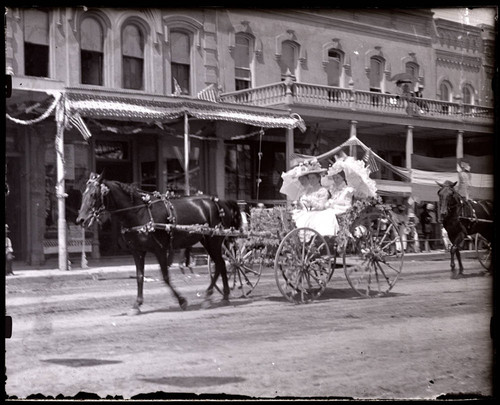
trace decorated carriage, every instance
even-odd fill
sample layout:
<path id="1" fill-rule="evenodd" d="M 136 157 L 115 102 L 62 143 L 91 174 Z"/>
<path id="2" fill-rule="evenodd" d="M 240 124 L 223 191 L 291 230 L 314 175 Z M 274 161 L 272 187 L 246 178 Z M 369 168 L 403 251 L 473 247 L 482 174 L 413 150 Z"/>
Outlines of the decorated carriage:
<path id="1" fill-rule="evenodd" d="M 233 233 L 227 231 L 223 243 L 223 256 L 226 262 L 232 296 L 248 296 L 258 283 L 264 267 L 273 267 L 277 285 L 283 296 L 292 303 L 305 303 L 316 299 L 322 295 L 336 268 L 342 266 L 349 285 L 362 297 L 373 297 L 386 295 L 394 286 L 403 268 L 404 260 L 403 242 L 398 226 L 393 217 L 390 206 L 383 204 L 379 196 L 373 191 L 361 190 L 365 185 L 360 175 L 364 170 L 366 179 L 368 171 L 363 161 L 355 161 L 350 167 L 357 167 L 361 170 L 346 170 L 346 174 L 360 192 L 354 195 L 350 208 L 338 217 L 339 228 L 335 237 L 330 238 L 312 228 L 297 226 L 293 218 L 294 204 L 291 199 L 281 205 L 270 208 L 255 207 L 250 209 L 247 228 Z M 301 165 L 287 173 L 283 173 L 283 189 L 289 197 L 298 195 L 300 186 L 291 179 L 298 178 L 293 172 L 301 169 Z M 223 291 L 220 283 L 216 289 Z"/>

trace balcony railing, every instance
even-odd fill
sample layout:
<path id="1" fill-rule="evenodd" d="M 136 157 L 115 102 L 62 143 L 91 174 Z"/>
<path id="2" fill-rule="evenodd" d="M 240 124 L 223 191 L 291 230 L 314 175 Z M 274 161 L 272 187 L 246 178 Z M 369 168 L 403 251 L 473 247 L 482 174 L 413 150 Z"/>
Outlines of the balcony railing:
<path id="1" fill-rule="evenodd" d="M 396 94 L 382 93 L 311 84 L 284 81 L 278 83 L 227 93 L 221 95 L 222 101 L 232 103 L 262 106 L 269 106 L 281 104 L 303 104 L 330 108 L 363 111 L 370 111 L 396 115 L 430 117 L 454 121 L 465 121 L 479 123 L 493 123 L 494 109 L 489 107 L 480 106 L 398 95 Z"/>

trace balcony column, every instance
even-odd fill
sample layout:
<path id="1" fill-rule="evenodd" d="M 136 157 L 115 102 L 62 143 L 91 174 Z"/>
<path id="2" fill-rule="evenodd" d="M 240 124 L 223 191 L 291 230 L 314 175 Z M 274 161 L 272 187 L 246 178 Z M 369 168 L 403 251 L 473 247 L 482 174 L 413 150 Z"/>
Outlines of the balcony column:
<path id="1" fill-rule="evenodd" d="M 350 134 L 349 139 L 353 139 L 357 137 L 357 125 L 358 121 L 353 120 L 351 121 L 350 122 Z M 351 145 L 349 151 L 350 156 L 356 157 L 356 145 Z"/>
<path id="2" fill-rule="evenodd" d="M 407 126 L 406 141 L 406 168 L 411 171 L 412 166 L 411 157 L 413 153 L 413 129 L 414 127 L 410 125 Z"/>
<path id="3" fill-rule="evenodd" d="M 464 155 L 463 150 L 463 135 L 464 131 L 463 130 L 459 130 L 457 133 L 457 134 L 456 155 L 457 159 L 462 159 Z"/>
<path id="4" fill-rule="evenodd" d="M 292 128 L 287 128 L 286 131 L 286 140 L 285 138 L 286 144 L 285 143 L 286 151 L 286 169 L 287 171 L 291 169 L 291 157 L 294 152 L 294 129 Z"/>

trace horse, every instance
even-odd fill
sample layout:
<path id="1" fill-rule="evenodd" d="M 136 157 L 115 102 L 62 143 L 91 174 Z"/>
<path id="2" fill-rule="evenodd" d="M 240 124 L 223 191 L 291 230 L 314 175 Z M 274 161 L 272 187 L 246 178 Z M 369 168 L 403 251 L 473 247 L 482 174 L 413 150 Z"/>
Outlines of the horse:
<path id="1" fill-rule="evenodd" d="M 200 241 L 215 264 L 215 273 L 205 293 L 204 308 L 210 306 L 210 297 L 218 277 L 222 276 L 223 288 L 223 304 L 229 304 L 229 289 L 226 266 L 222 256 L 222 244 L 224 237 L 215 232 L 207 233 L 176 229 L 176 225 L 205 226 L 211 229 L 230 228 L 239 229 L 241 225 L 241 215 L 237 202 L 230 200 L 220 200 L 215 197 L 201 195 L 170 198 L 157 192 L 150 193 L 139 190 L 133 185 L 116 181 L 103 179 L 102 174 L 91 173 L 82 196 L 82 201 L 76 222 L 79 226 L 90 227 L 95 222 L 102 223 L 115 216 L 120 222 L 122 236 L 133 256 L 136 268 L 137 282 L 137 297 L 132 309 L 132 314 L 138 314 L 143 303 L 143 290 L 145 257 L 147 252 L 152 252 L 158 261 L 164 281 L 171 290 L 184 311 L 187 307 L 187 300 L 171 285 L 169 277 L 169 268 L 173 261 L 175 249 L 186 249 Z"/>
<path id="2" fill-rule="evenodd" d="M 479 233 L 489 241 L 492 241 L 494 231 L 492 218 L 493 210 L 493 205 L 491 201 L 481 201 L 467 200 L 456 191 L 454 187 L 458 183 L 447 180 L 443 183 L 436 182 L 440 188 L 438 192 L 440 208 L 438 212 L 438 221 L 442 223 L 452 244 L 450 251 L 450 265 L 452 273 L 452 278 L 457 278 L 463 276 L 463 267 L 460 252 L 460 246 L 464 239 L 469 235 Z M 455 271 L 454 255 L 456 257 L 459 265 L 458 274 Z"/>

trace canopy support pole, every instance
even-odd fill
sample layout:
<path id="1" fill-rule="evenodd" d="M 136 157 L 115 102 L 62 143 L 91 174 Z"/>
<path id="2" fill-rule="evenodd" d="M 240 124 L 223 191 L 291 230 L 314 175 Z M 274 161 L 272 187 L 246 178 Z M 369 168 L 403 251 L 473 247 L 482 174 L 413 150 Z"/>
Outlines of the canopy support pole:
<path id="1" fill-rule="evenodd" d="M 463 137 L 464 131 L 462 130 L 458 130 L 457 135 L 456 154 L 457 159 L 463 159 L 464 155 L 463 148 Z"/>
<path id="2" fill-rule="evenodd" d="M 58 203 L 58 244 L 59 270 L 68 271 L 67 238 L 67 234 L 65 212 L 65 199 L 67 195 L 65 191 L 64 154 L 64 107 L 62 99 L 57 105 L 55 114 L 57 130 L 55 142 L 57 165 L 57 172 L 56 195 Z"/>
<path id="3" fill-rule="evenodd" d="M 357 126 L 358 121 L 353 120 L 351 121 L 350 122 L 350 139 L 358 137 L 357 136 L 357 129 L 356 124 Z M 351 145 L 349 149 L 349 154 L 355 158 L 356 158 L 356 145 Z"/>
<path id="4" fill-rule="evenodd" d="M 293 155 L 294 151 L 294 129 L 292 128 L 287 128 L 286 131 L 286 154 L 285 152 L 286 160 L 286 171 L 290 170 L 291 168 L 291 156 Z"/>
<path id="5" fill-rule="evenodd" d="M 190 195 L 189 172 L 189 159 L 190 153 L 189 132 L 189 128 L 188 115 L 186 111 L 184 114 L 184 162 L 185 184 L 185 195 Z"/>
<path id="6" fill-rule="evenodd" d="M 412 165 L 413 143 L 413 128 L 415 128 L 411 125 L 407 125 L 406 142 L 406 149 L 405 147 L 406 155 L 406 168 L 411 171 Z"/>

